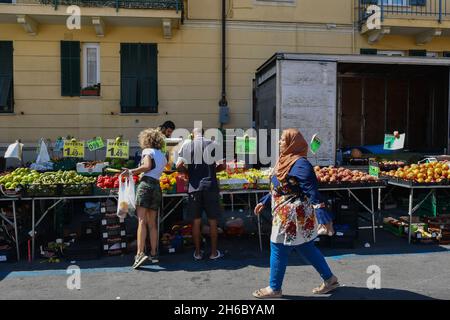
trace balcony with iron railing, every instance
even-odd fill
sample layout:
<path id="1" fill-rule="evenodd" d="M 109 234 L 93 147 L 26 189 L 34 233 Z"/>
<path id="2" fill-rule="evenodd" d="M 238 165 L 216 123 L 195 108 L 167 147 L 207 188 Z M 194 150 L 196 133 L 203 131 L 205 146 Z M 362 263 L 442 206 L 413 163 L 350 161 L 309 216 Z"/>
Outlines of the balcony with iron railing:
<path id="1" fill-rule="evenodd" d="M 27 33 L 31 35 L 36 35 L 39 30 L 39 25 L 49 23 L 66 25 L 67 16 L 75 13 L 67 7 L 74 5 L 80 7 L 80 24 L 94 26 L 98 36 L 105 36 L 105 25 L 146 26 L 150 27 L 161 26 L 165 38 L 171 38 L 172 34 L 172 30 L 176 29 L 183 22 L 184 10 L 184 0 L 0 0 L 0 23 L 17 23 L 22 25 Z"/>
<path id="2" fill-rule="evenodd" d="M 357 10 L 360 24 L 363 24 L 374 11 L 369 8 L 373 8 L 374 5 L 379 7 L 382 23 L 386 18 L 409 19 L 422 19 L 433 20 L 441 23 L 446 18 L 450 17 L 450 0 L 358 0 L 358 5 Z"/>
<path id="3" fill-rule="evenodd" d="M 149 9 L 170 10 L 174 10 L 178 11 L 183 9 L 183 0 L 0 0 L 0 3 L 8 3 L 20 5 L 22 4 L 27 5 L 46 5 L 53 6 L 56 10 L 61 5 L 69 6 L 72 5 L 76 5 L 82 7 L 94 7 L 98 8 L 105 7 L 112 7 L 117 9 L 121 8 L 132 9 Z"/>
<path id="4" fill-rule="evenodd" d="M 356 9 L 359 29 L 362 34 L 371 34 L 372 38 L 368 42 L 377 42 L 384 34 L 415 35 L 418 39 L 418 44 L 423 44 L 433 37 L 450 34 L 450 0 L 358 0 Z"/>

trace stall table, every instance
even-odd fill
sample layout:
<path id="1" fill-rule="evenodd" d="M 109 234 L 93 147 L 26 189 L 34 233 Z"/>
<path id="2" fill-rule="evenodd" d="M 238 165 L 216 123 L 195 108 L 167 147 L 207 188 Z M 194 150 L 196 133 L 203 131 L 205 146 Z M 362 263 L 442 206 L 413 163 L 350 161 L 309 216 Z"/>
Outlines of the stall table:
<path id="1" fill-rule="evenodd" d="M 398 181 L 388 180 L 388 184 L 394 187 L 397 187 L 409 189 L 409 196 L 408 213 L 410 220 L 409 226 L 413 225 L 412 224 L 412 216 L 414 212 L 418 210 L 421 205 L 432 195 L 435 195 L 437 189 L 450 189 L 450 185 L 423 185 L 407 183 L 403 183 Z M 414 192 L 417 188 L 417 190 L 424 189 L 429 189 L 429 191 L 423 200 L 421 201 L 413 208 Z M 408 229 L 408 240 L 411 244 L 412 231 L 411 233 L 412 228 L 410 226 Z"/>
<path id="2" fill-rule="evenodd" d="M 12 201 L 14 221 L 11 221 L 5 216 L 0 213 L 0 217 L 15 228 L 17 258 L 20 259 L 18 232 L 16 214 L 16 201 L 32 201 L 32 228 L 31 232 L 32 244 L 32 259 L 34 258 L 35 252 L 35 240 L 36 234 L 35 230 L 49 212 L 61 202 L 67 200 L 80 200 L 117 198 L 117 194 L 112 193 L 105 195 L 81 196 L 66 196 L 44 197 L 30 197 L 0 198 L 0 201 Z M 332 191 L 334 192 L 345 191 L 367 210 L 372 216 L 372 223 L 373 241 L 376 242 L 375 227 L 375 212 L 373 191 L 378 189 L 378 210 L 381 210 L 381 190 L 387 186 L 383 183 L 378 184 L 362 185 L 345 185 L 341 186 L 337 185 L 320 186 L 318 191 Z M 163 194 L 162 215 L 158 214 L 158 227 L 177 209 L 188 196 L 188 193 Z M 230 195 L 232 210 L 234 210 L 234 195 L 248 195 L 248 205 L 251 206 L 251 195 L 254 195 L 257 204 L 259 201 L 259 194 L 267 194 L 269 190 L 251 189 L 246 190 L 240 190 L 220 191 L 220 195 Z M 36 219 L 35 204 L 36 200 L 54 200 L 53 205 L 46 209 L 37 222 Z M 370 208 L 359 199 L 353 191 L 358 190 L 371 190 L 371 201 Z M 258 233 L 260 250 L 262 251 L 262 245 L 261 222 L 260 216 L 257 216 Z M 169 204 L 165 204 L 164 201 L 165 198 L 170 199 Z M 170 211 L 166 211 L 170 206 Z"/>

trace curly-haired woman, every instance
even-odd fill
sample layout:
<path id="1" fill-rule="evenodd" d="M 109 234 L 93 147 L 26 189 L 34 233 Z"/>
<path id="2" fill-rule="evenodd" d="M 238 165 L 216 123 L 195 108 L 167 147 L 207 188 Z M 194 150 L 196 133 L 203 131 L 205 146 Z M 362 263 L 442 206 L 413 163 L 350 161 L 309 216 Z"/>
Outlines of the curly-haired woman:
<path id="1" fill-rule="evenodd" d="M 147 227 L 149 227 L 151 248 L 150 259 L 152 263 L 158 263 L 157 252 L 158 238 L 157 215 L 161 204 L 162 194 L 159 182 L 161 176 L 167 163 L 165 155 L 161 150 L 164 144 L 164 136 L 158 129 L 146 129 L 141 132 L 138 137 L 140 146 L 143 150 L 140 166 L 137 168 L 129 171 L 130 174 L 143 174 L 138 185 L 136 193 L 136 209 L 139 222 L 137 233 L 137 253 L 133 267 L 135 269 L 139 268 L 149 257 L 144 253 L 147 234 Z"/>

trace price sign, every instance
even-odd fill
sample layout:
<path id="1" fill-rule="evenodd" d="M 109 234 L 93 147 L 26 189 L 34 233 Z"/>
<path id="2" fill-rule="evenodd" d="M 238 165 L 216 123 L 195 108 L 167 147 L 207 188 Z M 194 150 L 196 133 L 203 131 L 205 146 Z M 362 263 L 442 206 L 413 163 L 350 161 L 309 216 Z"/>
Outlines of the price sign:
<path id="1" fill-rule="evenodd" d="M 313 154 L 316 154 L 321 145 L 321 141 L 318 137 L 316 133 L 311 139 L 310 148 Z"/>
<path id="2" fill-rule="evenodd" d="M 85 142 L 83 141 L 76 141 L 64 140 L 63 156 L 65 157 L 74 158 L 84 158 Z"/>
<path id="3" fill-rule="evenodd" d="M 404 148 L 405 136 L 405 134 L 400 134 L 398 138 L 391 134 L 386 134 L 384 140 L 384 150 L 399 150 Z"/>
<path id="4" fill-rule="evenodd" d="M 108 139 L 107 142 L 107 148 L 106 157 L 109 158 L 117 158 L 128 159 L 129 157 L 129 142 L 128 140 L 124 141 L 117 141 L 112 139 Z"/>
<path id="5" fill-rule="evenodd" d="M 246 137 L 237 137 L 236 140 L 236 154 L 252 154 L 252 155 L 256 154 L 257 150 L 257 140 L 256 138 Z"/>
<path id="6" fill-rule="evenodd" d="M 370 159 L 369 166 L 369 175 L 373 176 L 377 178 L 379 177 L 380 170 L 378 162 L 371 160 Z"/>
<path id="7" fill-rule="evenodd" d="M 102 138 L 101 137 L 97 137 L 93 139 L 88 141 L 87 142 L 88 149 L 91 151 L 94 151 L 100 149 L 104 147 L 104 143 Z"/>

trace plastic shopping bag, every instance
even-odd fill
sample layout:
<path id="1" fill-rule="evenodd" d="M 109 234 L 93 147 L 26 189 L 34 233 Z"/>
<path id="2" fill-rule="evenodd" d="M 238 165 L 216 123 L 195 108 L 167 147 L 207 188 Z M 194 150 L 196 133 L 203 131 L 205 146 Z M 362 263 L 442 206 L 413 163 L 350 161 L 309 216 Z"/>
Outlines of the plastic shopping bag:
<path id="1" fill-rule="evenodd" d="M 50 162 L 50 157 L 48 151 L 47 146 L 43 138 L 40 141 L 39 153 L 37 158 L 36 163 L 40 164 L 42 163 L 46 163 Z"/>
<path id="2" fill-rule="evenodd" d="M 5 154 L 4 158 L 15 158 L 20 160 L 21 162 L 22 158 L 22 153 L 23 147 L 24 145 L 18 141 L 17 141 L 13 144 L 9 145 Z"/>
<path id="3" fill-rule="evenodd" d="M 119 177 L 119 188 L 118 201 L 117 216 L 124 219 L 127 215 L 132 213 L 136 210 L 135 199 L 135 184 L 133 178 L 128 176 L 121 175 Z"/>

